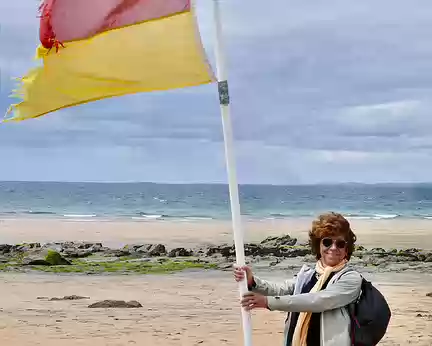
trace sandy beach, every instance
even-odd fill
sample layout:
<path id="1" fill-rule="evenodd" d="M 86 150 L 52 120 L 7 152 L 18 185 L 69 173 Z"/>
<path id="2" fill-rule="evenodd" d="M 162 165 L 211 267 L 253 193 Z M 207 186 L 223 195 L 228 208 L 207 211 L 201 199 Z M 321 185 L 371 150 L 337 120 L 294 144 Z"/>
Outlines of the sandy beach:
<path id="1" fill-rule="evenodd" d="M 57 219 L 2 219 L 0 223 L 0 243 L 41 242 L 64 241 L 97 241 L 102 242 L 108 246 L 123 246 L 124 244 L 144 242 L 161 242 L 174 246 L 187 246 L 202 244 L 232 243 L 232 236 L 231 223 L 227 221 L 197 221 L 193 222 L 145 221 L 101 220 L 91 219 L 82 220 L 72 219 L 61 220 Z M 432 249 L 432 220 L 412 219 L 402 219 L 382 220 L 350 220 L 352 227 L 358 238 L 357 243 L 367 247 L 395 247 Z M 289 234 L 293 237 L 298 238 L 300 242 L 306 241 L 312 218 L 294 218 L 293 219 L 256 221 L 244 221 L 244 227 L 245 241 L 257 241 L 271 235 Z"/>
<path id="2" fill-rule="evenodd" d="M 237 288 L 229 271 L 216 271 L 212 270 L 159 275 L 111 275 L 107 276 L 61 275 L 2 273 L 0 279 L 0 344 L 9 346 L 52 345 L 153 345 L 157 346 L 176 345 L 242 345 L 241 324 Z M 160 242 L 177 246 L 190 244 L 228 242 L 232 239 L 229 223 L 221 222 L 170 223 L 166 222 L 96 222 L 48 220 L 8 219 L 0 221 L 0 243 L 38 242 L 74 240 L 101 241 L 105 244 L 121 244 L 139 242 Z M 393 318 L 387 335 L 380 345 L 412 345 L 432 346 L 432 298 L 425 295 L 432 290 L 432 274 L 409 273 L 377 273 L 371 277 L 388 299 L 393 311 Z M 362 245 L 382 247 L 415 247 L 432 250 L 432 221 L 359 220 L 352 223 Z M 283 313 L 264 311 L 253 312 L 254 345 L 282 345 Z M 247 240 L 260 239 L 268 235 L 288 233 L 304 241 L 310 220 L 289 220 L 285 221 L 251 222 L 246 224 Z M 144 307 L 139 309 L 89 309 L 88 304 L 104 299 L 138 300 Z M 72 301 L 49 301 L 40 297 L 60 297 L 66 295 L 82 295 L 91 299 Z M 260 275 L 279 279 L 292 276 L 293 272 L 259 270 Z"/>

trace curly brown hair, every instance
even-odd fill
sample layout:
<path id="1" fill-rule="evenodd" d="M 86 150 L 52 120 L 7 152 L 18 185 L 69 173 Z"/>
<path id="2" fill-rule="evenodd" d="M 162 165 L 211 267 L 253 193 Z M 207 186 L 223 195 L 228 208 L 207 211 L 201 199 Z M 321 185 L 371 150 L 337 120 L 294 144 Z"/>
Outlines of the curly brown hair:
<path id="1" fill-rule="evenodd" d="M 309 232 L 309 244 L 311 247 L 312 252 L 318 261 L 321 257 L 320 250 L 320 245 L 321 239 L 327 237 L 342 236 L 347 243 L 347 255 L 346 259 L 349 260 L 353 252 L 357 238 L 351 229 L 350 224 L 347 219 L 338 213 L 330 212 L 319 216 L 317 220 L 313 221 L 312 228 Z"/>

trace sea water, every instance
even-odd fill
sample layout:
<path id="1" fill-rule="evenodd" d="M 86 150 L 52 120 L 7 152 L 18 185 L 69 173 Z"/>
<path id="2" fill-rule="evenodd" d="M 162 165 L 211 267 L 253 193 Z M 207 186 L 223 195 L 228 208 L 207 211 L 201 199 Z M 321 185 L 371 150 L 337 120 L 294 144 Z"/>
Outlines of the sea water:
<path id="1" fill-rule="evenodd" d="M 186 185 L 143 183 L 72 183 L 38 182 L 0 182 L 0 217 L 46 217 L 92 219 L 105 218 L 123 218 L 133 220 L 166 220 L 170 219 L 193 220 L 230 219 L 230 208 L 228 186 L 212 184 L 190 184 Z M 326 211 L 338 211 L 351 218 L 367 219 L 419 218 L 432 220 L 432 184 L 384 184 L 380 185 L 343 184 L 333 185 L 285 186 L 261 185 L 240 185 L 241 210 L 244 217 L 252 219 L 267 219 L 301 217 L 310 217 Z"/>

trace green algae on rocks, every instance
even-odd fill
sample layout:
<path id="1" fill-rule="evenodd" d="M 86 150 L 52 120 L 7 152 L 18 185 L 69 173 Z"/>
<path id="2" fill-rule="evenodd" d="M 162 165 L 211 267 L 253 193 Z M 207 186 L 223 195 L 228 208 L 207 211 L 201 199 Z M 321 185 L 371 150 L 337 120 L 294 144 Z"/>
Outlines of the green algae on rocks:
<path id="1" fill-rule="evenodd" d="M 139 274 L 156 274 L 171 273 L 191 269 L 215 269 L 217 265 L 209 263 L 197 261 L 177 261 L 173 260 L 159 261 L 129 261 L 125 260 L 113 261 L 92 261 L 74 260 L 71 265 L 61 265 L 49 266 L 39 265 L 27 266 L 26 268 L 34 271 L 38 271 L 48 273 L 72 273 L 95 274 L 113 273 L 124 274 L 132 273 Z M 0 271 L 9 271 L 15 269 L 20 269 L 10 264 L 0 265 Z"/>

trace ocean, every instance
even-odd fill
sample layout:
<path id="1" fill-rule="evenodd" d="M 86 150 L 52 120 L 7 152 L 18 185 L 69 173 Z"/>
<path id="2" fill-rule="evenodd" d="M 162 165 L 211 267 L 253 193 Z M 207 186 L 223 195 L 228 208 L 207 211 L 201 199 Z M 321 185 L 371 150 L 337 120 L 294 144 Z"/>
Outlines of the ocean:
<path id="1" fill-rule="evenodd" d="M 0 182 L 0 218 L 34 217 L 94 219 L 111 219 L 115 218 L 135 220 L 191 220 L 230 219 L 228 186 L 224 185 L 200 184 L 177 185 L 146 183 L 72 183 L 38 182 Z M 310 217 L 326 211 L 338 211 L 351 218 L 364 219 L 380 219 L 411 218 L 432 219 L 432 184 L 378 185 L 342 184 L 333 185 L 283 186 L 261 185 L 241 185 L 240 189 L 242 214 L 245 218 L 261 220 L 300 217 Z"/>

